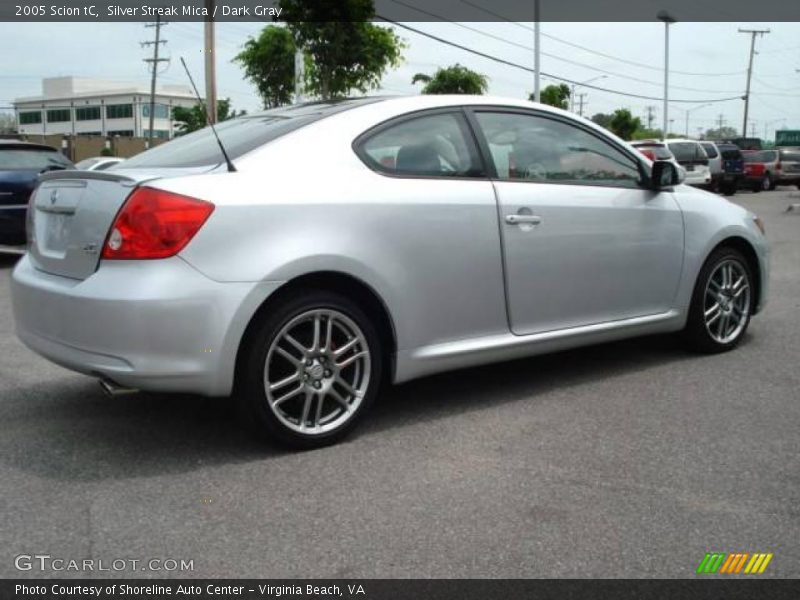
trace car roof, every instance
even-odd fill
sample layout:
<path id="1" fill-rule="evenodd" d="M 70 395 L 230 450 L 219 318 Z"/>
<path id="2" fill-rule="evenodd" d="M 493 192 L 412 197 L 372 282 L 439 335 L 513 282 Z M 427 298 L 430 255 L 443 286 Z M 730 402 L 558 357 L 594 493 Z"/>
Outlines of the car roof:
<path id="1" fill-rule="evenodd" d="M 18 149 L 43 150 L 57 152 L 58 150 L 51 146 L 18 140 L 0 140 L 0 149 Z"/>

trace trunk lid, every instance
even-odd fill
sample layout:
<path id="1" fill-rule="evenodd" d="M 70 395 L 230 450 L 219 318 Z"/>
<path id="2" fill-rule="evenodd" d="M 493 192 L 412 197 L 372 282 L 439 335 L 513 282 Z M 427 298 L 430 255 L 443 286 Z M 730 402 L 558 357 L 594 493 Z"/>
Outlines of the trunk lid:
<path id="1" fill-rule="evenodd" d="M 29 211 L 29 256 L 36 268 L 49 273 L 82 280 L 94 273 L 98 265 L 102 248 L 109 230 L 119 210 L 126 199 L 137 185 L 156 176 L 132 173 L 101 171 L 63 171 L 42 175 L 32 196 Z"/>

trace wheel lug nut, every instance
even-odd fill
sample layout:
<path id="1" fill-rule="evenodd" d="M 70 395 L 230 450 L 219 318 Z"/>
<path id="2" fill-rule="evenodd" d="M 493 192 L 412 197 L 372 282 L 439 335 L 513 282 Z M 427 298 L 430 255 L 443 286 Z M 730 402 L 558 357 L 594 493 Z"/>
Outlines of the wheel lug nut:
<path id="1" fill-rule="evenodd" d="M 321 383 L 319 381 L 315 381 L 313 385 L 315 387 L 313 388 L 319 389 L 321 387 Z"/>
<path id="2" fill-rule="evenodd" d="M 331 371 L 329 370 L 325 370 L 324 375 L 326 377 L 330 377 L 331 375 Z"/>

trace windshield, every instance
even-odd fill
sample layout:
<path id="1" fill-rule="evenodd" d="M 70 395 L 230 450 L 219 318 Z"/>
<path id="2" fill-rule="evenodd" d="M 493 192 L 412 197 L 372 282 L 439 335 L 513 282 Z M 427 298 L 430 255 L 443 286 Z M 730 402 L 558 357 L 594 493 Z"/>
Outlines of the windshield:
<path id="1" fill-rule="evenodd" d="M 309 124 L 331 115 L 356 106 L 377 101 L 377 97 L 305 104 L 269 110 L 256 115 L 240 117 L 225 121 L 216 125 L 216 131 L 229 156 L 233 160 L 267 143 Z M 224 162 L 219 146 L 210 127 L 206 127 L 200 130 L 177 138 L 125 161 L 124 168 L 159 168 L 212 166 Z"/>
<path id="2" fill-rule="evenodd" d="M 88 158 L 80 161 L 75 165 L 77 169 L 81 170 L 85 170 L 96 164 L 102 160 L 104 160 L 100 158 Z"/>
<path id="3" fill-rule="evenodd" d="M 50 151 L 39 148 L 31 148 L 27 149 L 26 148 L 0 148 L 0 169 L 5 170 L 25 170 L 42 171 L 48 169 L 67 169 L 72 167 L 71 163 L 61 154 L 54 150 Z"/>

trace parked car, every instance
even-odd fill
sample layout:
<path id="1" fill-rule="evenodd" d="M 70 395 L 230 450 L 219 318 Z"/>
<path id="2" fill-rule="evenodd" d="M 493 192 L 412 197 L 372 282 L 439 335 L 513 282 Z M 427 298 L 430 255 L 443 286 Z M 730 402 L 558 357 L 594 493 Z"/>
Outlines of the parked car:
<path id="1" fill-rule="evenodd" d="M 726 195 L 734 195 L 744 180 L 745 176 L 744 169 L 744 160 L 740 148 L 734 144 L 720 143 L 716 144 L 722 160 L 722 178 L 719 183 L 719 191 Z"/>
<path id="2" fill-rule="evenodd" d="M 99 156 L 101 157 L 94 157 L 85 159 L 76 163 L 75 167 L 80 170 L 95 170 L 99 171 L 107 169 L 118 164 L 125 159 L 117 157 Z"/>
<path id="3" fill-rule="evenodd" d="M 775 172 L 774 181 L 776 185 L 794 185 L 800 188 L 800 147 L 784 147 L 777 149 L 778 161 L 775 165 Z"/>
<path id="4" fill-rule="evenodd" d="M 700 141 L 700 144 L 704 149 L 709 160 L 709 169 L 711 173 L 711 184 L 709 189 L 716 192 L 719 191 L 724 178 L 724 174 L 721 155 L 715 143 L 710 141 Z"/>
<path id="5" fill-rule="evenodd" d="M 682 184 L 680 171 L 668 161 L 649 162 L 631 146 L 599 126 L 550 106 L 488 96 L 433 96 L 367 98 L 284 107 L 219 123 L 217 131 L 231 162 L 223 160 L 211 131 L 205 128 L 135 156 L 113 170 L 63 172 L 44 175 L 30 207 L 32 244 L 12 273 L 12 302 L 18 335 L 30 348 L 60 365 L 101 379 L 109 393 L 137 389 L 225 396 L 234 392 L 248 421 L 271 438 L 299 447 L 321 446 L 339 439 L 357 425 L 386 380 L 397 383 L 443 371 L 651 333 L 681 332 L 693 347 L 708 353 L 734 349 L 767 296 L 768 248 L 761 221 L 742 207 Z"/>
<path id="6" fill-rule="evenodd" d="M 655 140 L 640 140 L 631 142 L 632 146 L 638 150 L 645 156 L 652 161 L 661 160 L 665 160 L 671 162 L 680 169 L 683 170 L 665 143 Z"/>
<path id="7" fill-rule="evenodd" d="M 746 185 L 754 192 L 759 192 L 763 190 L 769 190 L 771 186 L 771 178 L 767 176 L 767 166 L 762 157 L 767 151 L 743 151 L 745 178 Z"/>
<path id="8" fill-rule="evenodd" d="M 73 169 L 72 163 L 58 151 L 50 146 L 13 140 L 0 140 L 0 245 L 18 245 L 26 243 L 25 230 L 25 216 L 30 196 L 41 173 L 53 170 Z"/>
<path id="9" fill-rule="evenodd" d="M 677 161 L 686 171 L 686 183 L 691 185 L 708 189 L 711 185 L 712 180 L 709 165 L 709 160 L 703 148 L 698 141 L 686 139 L 671 139 L 666 142 L 669 149 Z"/>

